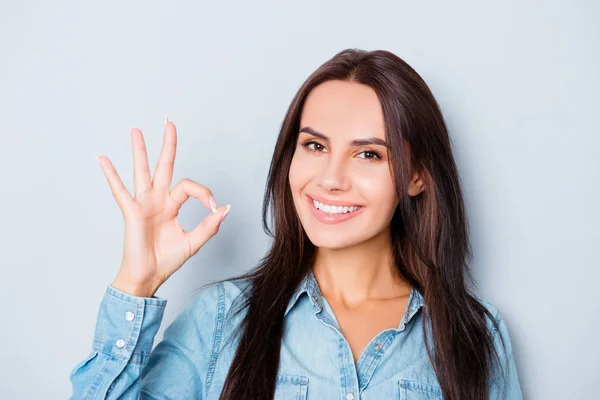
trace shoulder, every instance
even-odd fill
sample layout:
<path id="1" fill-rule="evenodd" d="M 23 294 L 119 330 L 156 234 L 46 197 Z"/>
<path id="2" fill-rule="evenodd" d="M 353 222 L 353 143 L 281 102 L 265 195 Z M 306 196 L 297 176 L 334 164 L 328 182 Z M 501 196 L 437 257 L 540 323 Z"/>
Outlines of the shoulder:
<path id="1" fill-rule="evenodd" d="M 185 318 L 190 318 L 196 320 L 204 320 L 216 317 L 224 318 L 227 313 L 231 310 L 232 306 L 245 297 L 249 291 L 250 283 L 248 279 L 234 279 L 232 278 L 206 284 L 194 291 L 184 305 L 180 317 Z"/>
<path id="2" fill-rule="evenodd" d="M 163 341 L 177 346 L 190 352 L 190 354 L 186 354 L 189 358 L 198 357 L 193 354 L 201 353 L 210 354 L 218 350 L 222 344 L 221 340 L 225 332 L 229 330 L 231 323 L 230 313 L 233 305 L 242 299 L 241 295 L 245 293 L 246 281 L 238 281 L 231 279 L 206 284 L 194 290 L 181 307 L 175 318 L 165 330 Z"/>
<path id="3" fill-rule="evenodd" d="M 490 315 L 486 315 L 486 320 L 488 327 L 490 330 L 492 335 L 495 335 L 498 331 L 499 325 L 502 320 L 502 315 L 500 311 L 496 305 L 492 302 L 486 299 L 479 297 L 475 296 L 475 299 L 491 314 L 492 318 L 490 320 Z"/>
<path id="4" fill-rule="evenodd" d="M 509 332 L 503 314 L 494 303 L 486 299 L 475 296 L 475 297 L 490 313 L 492 317 L 486 316 L 486 320 L 487 326 L 497 351 L 504 357 L 512 355 L 512 344 Z"/>
<path id="5" fill-rule="evenodd" d="M 207 391 L 213 379 L 220 357 L 220 352 L 226 342 L 231 321 L 228 316 L 231 306 L 243 291 L 243 282 L 238 282 L 231 280 L 226 280 L 206 284 L 196 289 L 191 293 L 180 307 L 175 318 L 166 328 L 162 339 L 153 350 L 149 362 L 149 366 L 145 371 L 145 379 L 143 384 L 147 388 L 151 386 L 161 387 L 161 392 L 177 391 L 177 395 L 174 394 L 168 398 L 189 398 L 189 394 L 202 388 Z M 179 390 L 186 390 L 186 395 L 182 394 Z M 185 387 L 181 387 L 180 382 L 185 382 Z M 172 376 L 175 370 L 177 377 Z M 156 368 L 159 364 L 163 368 Z"/>

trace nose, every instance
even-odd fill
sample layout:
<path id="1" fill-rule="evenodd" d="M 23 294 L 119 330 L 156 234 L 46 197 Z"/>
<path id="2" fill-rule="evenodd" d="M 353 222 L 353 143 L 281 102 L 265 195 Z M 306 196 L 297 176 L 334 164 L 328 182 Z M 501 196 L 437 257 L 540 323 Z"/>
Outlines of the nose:
<path id="1" fill-rule="evenodd" d="M 346 191 L 349 189 L 350 181 L 348 178 L 346 169 L 345 160 L 340 157 L 328 157 L 326 162 L 323 164 L 323 168 L 318 177 L 317 184 L 319 187 L 327 191 Z"/>

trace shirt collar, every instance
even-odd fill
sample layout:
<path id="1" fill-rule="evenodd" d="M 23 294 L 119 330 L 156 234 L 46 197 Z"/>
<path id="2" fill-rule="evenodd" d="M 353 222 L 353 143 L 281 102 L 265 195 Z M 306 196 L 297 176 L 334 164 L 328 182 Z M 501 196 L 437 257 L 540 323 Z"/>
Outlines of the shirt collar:
<path id="1" fill-rule="evenodd" d="M 308 274 L 304 277 L 293 294 L 287 307 L 284 316 L 286 316 L 289 311 L 296 303 L 301 295 L 306 292 L 309 296 L 312 303 L 315 304 L 315 298 L 320 304 L 321 294 L 319 288 L 313 273 L 312 269 L 310 269 Z"/>
<path id="2" fill-rule="evenodd" d="M 300 297 L 303 293 L 307 293 L 312 304 L 320 310 L 322 306 L 322 296 L 313 272 L 311 268 L 306 276 L 302 280 L 294 292 L 286 309 L 284 316 L 286 316 L 290 310 L 297 302 Z M 424 304 L 423 296 L 418 290 L 412 287 L 407 306 L 407 310 L 403 319 L 401 322 L 399 329 L 403 329 L 404 327 Z"/>

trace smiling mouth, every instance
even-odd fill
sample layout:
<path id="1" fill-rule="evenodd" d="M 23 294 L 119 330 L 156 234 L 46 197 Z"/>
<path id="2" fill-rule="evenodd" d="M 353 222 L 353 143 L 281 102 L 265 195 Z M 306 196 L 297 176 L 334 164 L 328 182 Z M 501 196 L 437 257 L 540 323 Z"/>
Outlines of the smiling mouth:
<path id="1" fill-rule="evenodd" d="M 310 205 L 313 215 L 321 222 L 327 224 L 336 224 L 350 219 L 361 213 L 365 207 L 357 205 L 353 206 L 338 206 L 328 205 L 315 200 L 307 195 L 306 197 Z"/>
<path id="2" fill-rule="evenodd" d="M 328 205 L 324 203 L 318 201 L 314 199 L 311 199 L 314 207 L 323 212 L 333 215 L 338 215 L 355 212 L 363 206 L 338 206 Z"/>

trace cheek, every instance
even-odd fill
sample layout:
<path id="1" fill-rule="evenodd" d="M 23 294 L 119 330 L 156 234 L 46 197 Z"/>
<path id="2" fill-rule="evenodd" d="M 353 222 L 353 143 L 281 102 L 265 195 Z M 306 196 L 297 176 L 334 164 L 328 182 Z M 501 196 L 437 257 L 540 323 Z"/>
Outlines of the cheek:
<path id="1" fill-rule="evenodd" d="M 310 179 L 310 172 L 307 168 L 303 167 L 303 163 L 301 157 L 295 154 L 292 160 L 288 177 L 292 194 L 295 199 L 301 189 L 307 184 Z"/>
<path id="2" fill-rule="evenodd" d="M 369 174 L 359 176 L 354 183 L 359 190 L 362 196 L 372 207 L 374 206 L 378 210 L 388 213 L 396 208 L 396 195 L 394 185 L 390 174 L 387 169 L 375 173 L 371 170 Z"/>

